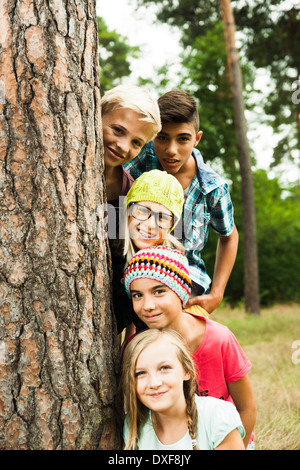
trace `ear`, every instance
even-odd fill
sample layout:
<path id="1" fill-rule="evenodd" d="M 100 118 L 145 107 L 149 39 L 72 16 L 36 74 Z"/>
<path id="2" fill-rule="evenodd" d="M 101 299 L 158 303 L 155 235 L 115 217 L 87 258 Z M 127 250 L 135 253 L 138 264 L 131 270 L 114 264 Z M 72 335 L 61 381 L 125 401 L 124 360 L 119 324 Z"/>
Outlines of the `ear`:
<path id="1" fill-rule="evenodd" d="M 194 146 L 195 147 L 197 146 L 200 141 L 203 134 L 202 130 L 201 132 L 200 130 L 196 135 Z"/>

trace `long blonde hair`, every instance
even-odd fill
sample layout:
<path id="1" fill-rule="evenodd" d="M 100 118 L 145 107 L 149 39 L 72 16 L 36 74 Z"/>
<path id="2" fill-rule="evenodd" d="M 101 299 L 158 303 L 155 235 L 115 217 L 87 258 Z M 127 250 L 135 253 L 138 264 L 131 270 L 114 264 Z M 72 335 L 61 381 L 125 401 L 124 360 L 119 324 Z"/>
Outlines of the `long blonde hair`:
<path id="1" fill-rule="evenodd" d="M 128 418 L 129 426 L 127 442 L 125 442 L 124 450 L 137 450 L 141 427 L 146 422 L 149 412 L 148 408 L 139 401 L 136 394 L 136 380 L 135 373 L 136 363 L 139 356 L 144 349 L 151 344 L 161 338 L 165 338 L 171 344 L 175 346 L 177 356 L 185 372 L 189 374 L 190 378 L 184 382 L 183 386 L 187 409 L 187 420 L 188 428 L 193 444 L 193 449 L 198 450 L 196 443 L 197 425 L 197 410 L 195 400 L 195 369 L 193 360 L 181 336 L 175 331 L 169 328 L 161 329 L 149 329 L 135 336 L 125 349 L 123 361 L 122 376 L 121 382 L 123 391 L 125 412 Z"/>

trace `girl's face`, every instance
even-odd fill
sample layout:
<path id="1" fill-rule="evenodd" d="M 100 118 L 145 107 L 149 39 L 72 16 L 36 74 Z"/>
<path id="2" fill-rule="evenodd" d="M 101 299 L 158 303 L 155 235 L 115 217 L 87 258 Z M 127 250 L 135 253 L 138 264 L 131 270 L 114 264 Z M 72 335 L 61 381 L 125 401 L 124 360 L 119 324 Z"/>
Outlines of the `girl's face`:
<path id="1" fill-rule="evenodd" d="M 158 203 L 147 201 L 142 201 L 137 204 L 132 204 L 141 214 L 133 212 L 138 218 L 135 217 L 129 213 L 128 222 L 130 239 L 138 250 L 153 246 L 160 245 L 170 231 L 174 223 L 172 212 L 163 205 Z M 166 222 L 169 220 L 172 222 L 168 228 L 161 228 L 167 226 Z"/>
<path id="2" fill-rule="evenodd" d="M 122 165 L 137 156 L 141 149 L 147 142 L 153 133 L 153 124 L 140 120 L 143 116 L 135 111 L 128 108 L 118 108 L 113 111 L 104 114 L 102 118 L 104 151 L 104 158 L 106 167 L 114 167 Z"/>
<path id="3" fill-rule="evenodd" d="M 176 347 L 166 339 L 160 338 L 145 348 L 138 357 L 135 368 L 136 386 L 137 399 L 148 408 L 155 412 L 161 412 L 176 411 L 177 407 L 185 406 L 185 400 L 183 386 L 184 381 L 190 379 L 189 373 L 185 372 L 176 352 Z"/>
<path id="4" fill-rule="evenodd" d="M 147 278 L 140 278 L 132 281 L 130 285 L 130 292 L 134 310 L 140 319 L 150 328 L 158 328 L 169 327 L 175 329 L 181 313 L 182 311 L 182 304 L 180 299 L 175 292 L 159 281 Z"/>

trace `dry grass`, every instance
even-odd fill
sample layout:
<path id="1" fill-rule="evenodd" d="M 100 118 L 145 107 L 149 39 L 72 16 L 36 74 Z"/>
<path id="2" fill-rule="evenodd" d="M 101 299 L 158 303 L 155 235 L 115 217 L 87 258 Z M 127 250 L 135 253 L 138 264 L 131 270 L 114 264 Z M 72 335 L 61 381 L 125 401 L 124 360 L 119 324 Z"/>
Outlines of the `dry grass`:
<path id="1" fill-rule="evenodd" d="M 254 366 L 249 374 L 256 397 L 258 412 L 255 430 L 255 446 L 257 450 L 300 450 L 300 305 L 277 305 L 268 309 L 262 309 L 260 316 L 246 314 L 242 309 L 230 309 L 226 307 L 221 307 L 212 315 L 212 319 L 227 325 L 234 333 Z M 293 341 L 299 341 L 297 349 L 293 349 Z"/>

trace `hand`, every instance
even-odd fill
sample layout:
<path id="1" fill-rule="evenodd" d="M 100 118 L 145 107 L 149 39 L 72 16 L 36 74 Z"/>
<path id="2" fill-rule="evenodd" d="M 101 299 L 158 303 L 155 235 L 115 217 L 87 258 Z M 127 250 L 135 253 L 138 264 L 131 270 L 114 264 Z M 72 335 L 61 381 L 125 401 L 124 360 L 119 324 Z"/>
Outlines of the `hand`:
<path id="1" fill-rule="evenodd" d="M 212 313 L 218 306 L 221 302 L 223 298 L 223 297 L 213 295 L 212 293 L 208 293 L 210 294 L 206 294 L 199 296 L 194 297 L 190 299 L 189 299 L 185 307 L 186 308 L 192 305 L 199 305 L 203 308 L 209 313 Z"/>

